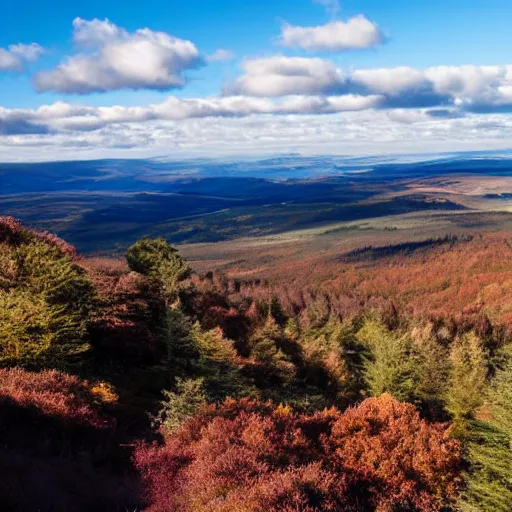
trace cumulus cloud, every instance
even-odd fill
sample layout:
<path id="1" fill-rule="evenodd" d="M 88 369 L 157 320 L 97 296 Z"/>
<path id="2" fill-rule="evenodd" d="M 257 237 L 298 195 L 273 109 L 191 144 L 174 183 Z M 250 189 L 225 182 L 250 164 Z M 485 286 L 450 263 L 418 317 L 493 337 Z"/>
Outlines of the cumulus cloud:
<path id="1" fill-rule="evenodd" d="M 34 77 L 34 85 L 38 91 L 52 91 L 70 94 L 85 94 L 122 89 L 145 89 L 166 90 L 183 87 L 187 81 L 184 72 L 199 67 L 202 63 L 198 50 L 192 42 L 175 37 L 163 32 L 154 32 L 147 28 L 130 33 L 107 20 L 94 19 L 89 21 L 77 17 L 73 22 L 73 39 L 80 52 L 67 58 L 53 70 L 41 72 Z"/>
<path id="2" fill-rule="evenodd" d="M 6 49 L 0 47 L 0 72 L 19 72 L 23 70 L 26 64 L 26 63 L 35 61 L 44 53 L 44 49 L 36 43 L 26 44 L 19 43 L 11 45 Z"/>
<path id="3" fill-rule="evenodd" d="M 433 67 L 421 70 L 403 67 L 402 68 L 355 71 L 350 78 L 353 83 L 362 85 L 371 93 L 385 94 L 388 98 L 387 107 L 400 106 L 416 107 L 421 106 L 448 106 L 453 105 L 467 111 L 490 111 L 512 107 L 512 98 L 510 94 L 512 83 L 512 66 L 447 66 Z"/>
<path id="4" fill-rule="evenodd" d="M 272 57 L 248 60 L 243 63 L 244 72 L 239 78 L 224 88 L 224 94 L 239 94 L 258 97 L 274 97 L 290 95 L 321 95 L 352 94 L 360 96 L 381 96 L 380 108 L 401 108 L 456 107 L 462 110 L 480 112 L 505 111 L 512 108 L 512 66 L 447 66 L 418 69 L 406 67 L 355 70 L 348 73 L 337 68 L 332 61 L 326 59 L 301 57 L 288 57 L 280 55 Z"/>
<path id="5" fill-rule="evenodd" d="M 397 67 L 399 68 L 388 69 L 384 68 L 378 69 L 367 69 L 357 70 L 352 73 L 351 78 L 353 83 L 362 85 L 373 91 L 392 96 L 397 96 L 405 91 L 417 89 L 423 86 L 427 82 L 423 72 L 409 67 Z"/>
<path id="6" fill-rule="evenodd" d="M 225 62 L 230 61 L 235 59 L 236 55 L 233 51 L 225 49 L 218 49 L 213 53 L 207 56 L 206 59 L 209 62 Z"/>
<path id="7" fill-rule="evenodd" d="M 300 48 L 307 51 L 338 52 L 374 47 L 382 43 L 384 38 L 379 26 L 362 15 L 359 15 L 349 19 L 345 22 L 341 21 L 332 21 L 324 25 L 310 27 L 296 26 L 285 24 L 282 27 L 279 43 L 284 46 L 294 48 Z"/>
<path id="8" fill-rule="evenodd" d="M 229 94 L 240 94 L 267 97 L 283 96 L 293 94 L 311 95 L 316 94 L 331 94 L 341 91 L 345 85 L 346 80 L 344 74 L 330 61 L 318 58 L 290 57 L 279 55 L 274 57 L 246 60 L 243 64 L 245 73 L 234 82 L 226 87 L 224 93 Z"/>
<path id="9" fill-rule="evenodd" d="M 310 115 L 329 114 L 369 109 L 377 106 L 381 98 L 377 96 L 344 95 L 328 97 L 324 96 L 291 96 L 275 101 L 269 99 L 240 96 L 184 99 L 170 96 L 164 102 L 144 107 L 132 107 L 116 106 L 100 107 L 73 105 L 65 102 L 59 102 L 34 109 L 10 109 L 0 108 L 0 134 L 54 133 L 59 132 L 85 132 L 98 130 L 113 125 L 138 124 L 151 121 L 182 121 L 192 119 L 240 117 L 266 114 L 283 115 Z"/>

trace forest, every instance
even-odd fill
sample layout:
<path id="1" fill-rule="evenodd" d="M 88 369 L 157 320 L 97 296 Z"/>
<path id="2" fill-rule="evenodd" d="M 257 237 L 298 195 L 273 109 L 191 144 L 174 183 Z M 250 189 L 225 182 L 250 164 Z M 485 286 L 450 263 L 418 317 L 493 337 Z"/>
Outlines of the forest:
<path id="1" fill-rule="evenodd" d="M 453 235 L 380 247 L 367 245 L 338 256 L 331 252 L 321 266 L 315 259 L 289 261 L 285 256 L 248 273 L 246 261 L 223 270 L 196 268 L 163 238 L 142 238 L 128 248 L 124 257 L 84 256 L 64 240 L 48 232 L 31 229 L 12 217 L 0 217 L 0 510 L 31 511 L 283 512 L 509 512 L 512 508 L 512 387 L 511 238 L 503 234 Z"/>

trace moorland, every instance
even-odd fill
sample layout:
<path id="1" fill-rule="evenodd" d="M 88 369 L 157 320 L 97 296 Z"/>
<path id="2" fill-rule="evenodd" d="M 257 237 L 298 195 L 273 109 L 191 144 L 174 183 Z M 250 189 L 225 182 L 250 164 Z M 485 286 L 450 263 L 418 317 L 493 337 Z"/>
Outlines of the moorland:
<path id="1" fill-rule="evenodd" d="M 443 158 L 431 161 L 383 162 L 292 157 L 238 163 L 130 161 L 0 165 L 0 472 L 0 509 L 18 511 L 146 510 L 151 511 L 248 511 L 509 512 L 512 504 L 512 408 L 512 162 L 505 158 Z"/>

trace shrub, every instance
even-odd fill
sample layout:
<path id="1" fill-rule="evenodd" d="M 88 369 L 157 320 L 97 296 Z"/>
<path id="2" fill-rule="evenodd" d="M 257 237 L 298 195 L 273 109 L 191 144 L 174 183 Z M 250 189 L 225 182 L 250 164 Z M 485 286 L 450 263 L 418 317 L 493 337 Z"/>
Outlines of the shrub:
<path id="1" fill-rule="evenodd" d="M 0 427 L 2 443 L 0 450 L 0 510 L 55 512 L 87 510 L 135 510 L 142 506 L 135 479 L 111 472 L 105 465 L 105 461 L 110 459 L 109 448 L 116 424 L 115 420 L 105 412 L 104 402 L 110 402 L 116 398 L 110 389 L 101 386 L 102 392 L 88 382 L 57 371 L 28 372 L 20 368 L 0 369 Z"/>
<path id="2" fill-rule="evenodd" d="M 62 455 L 66 451 L 76 453 L 88 446 L 93 447 L 98 451 L 107 440 L 110 432 L 114 426 L 114 420 L 104 413 L 101 398 L 91 390 L 90 384 L 73 376 L 53 370 L 47 370 L 40 372 L 29 372 L 20 368 L 0 369 L 0 423 L 2 427 L 2 440 L 11 448 L 18 447 L 39 453 L 42 449 L 45 453 Z"/>
<path id="3" fill-rule="evenodd" d="M 140 445 L 136 452 L 134 461 L 141 472 L 151 506 L 149 511 L 266 511 L 347 511 L 376 510 L 380 511 L 413 510 L 428 512 L 439 510 L 451 500 L 457 488 L 460 454 L 458 442 L 450 438 L 447 426 L 428 423 L 421 419 L 412 405 L 399 403 L 388 395 L 364 401 L 361 405 L 342 414 L 333 409 L 308 415 L 294 413 L 290 408 L 245 399 L 238 401 L 228 400 L 223 405 L 205 407 L 175 433 L 166 437 L 164 445 Z"/>

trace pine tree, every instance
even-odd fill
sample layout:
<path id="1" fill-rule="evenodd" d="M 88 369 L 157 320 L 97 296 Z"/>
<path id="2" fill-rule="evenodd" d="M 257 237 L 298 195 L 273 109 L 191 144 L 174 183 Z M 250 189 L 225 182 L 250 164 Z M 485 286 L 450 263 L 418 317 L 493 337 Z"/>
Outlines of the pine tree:
<path id="1" fill-rule="evenodd" d="M 177 378 L 175 391 L 163 391 L 164 399 L 161 403 L 161 408 L 153 421 L 153 426 L 160 428 L 167 434 L 173 433 L 188 419 L 195 415 L 202 405 L 206 404 L 207 398 L 204 390 L 203 379 L 185 379 Z"/>
<path id="2" fill-rule="evenodd" d="M 450 357 L 451 363 L 450 380 L 446 398 L 447 408 L 452 415 L 456 424 L 462 429 L 465 422 L 473 417 L 475 412 L 483 402 L 486 383 L 487 365 L 485 353 L 480 340 L 474 333 L 466 333 L 455 340 L 452 346 Z"/>
<path id="3" fill-rule="evenodd" d="M 357 334 L 358 340 L 369 348 L 370 354 L 364 365 L 364 376 L 368 392 L 373 396 L 379 396 L 384 393 L 389 393 L 397 399 L 405 401 L 410 400 L 414 393 L 413 366 L 413 360 L 411 356 L 412 347 L 411 342 L 405 335 L 389 331 L 378 319 L 367 319 Z"/>
<path id="4" fill-rule="evenodd" d="M 508 512 L 512 509 L 512 349 L 509 345 L 504 352 L 505 359 L 501 368 L 497 372 L 494 380 L 489 389 L 484 406 L 478 411 L 476 420 L 470 422 L 467 431 L 467 450 L 470 468 L 466 476 L 467 485 L 461 501 L 461 509 L 465 512 L 481 511 Z"/>
<path id="5" fill-rule="evenodd" d="M 169 243 L 162 238 L 148 239 L 150 238 L 143 238 L 128 248 L 126 258 L 130 269 L 153 279 L 160 285 L 163 296 L 166 298 L 167 303 L 171 303 L 175 298 L 178 286 L 178 284 L 190 275 L 191 270 L 176 248 L 172 247 Z"/>
<path id="6" fill-rule="evenodd" d="M 77 265 L 57 247 L 33 237 L 28 237 L 26 241 L 14 247 L 3 243 L 0 247 L 1 259 L 3 263 L 0 270 L 2 274 L 0 293 L 0 364 L 6 365 L 41 366 L 61 366 L 72 356 L 82 353 L 88 346 L 86 342 L 88 321 L 93 304 L 93 289 L 82 268 Z"/>

